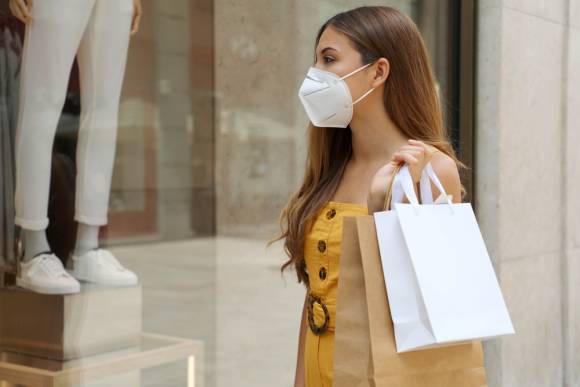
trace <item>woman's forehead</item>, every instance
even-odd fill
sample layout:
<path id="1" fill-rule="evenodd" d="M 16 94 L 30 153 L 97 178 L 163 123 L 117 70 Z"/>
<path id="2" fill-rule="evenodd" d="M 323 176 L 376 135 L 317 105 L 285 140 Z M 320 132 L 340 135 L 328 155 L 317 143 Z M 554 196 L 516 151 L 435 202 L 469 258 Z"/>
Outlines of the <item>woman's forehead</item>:
<path id="1" fill-rule="evenodd" d="M 344 34 L 339 32 L 331 27 L 327 27 L 323 32 L 318 43 L 317 50 L 319 53 L 329 47 L 337 51 L 345 51 L 351 48 L 348 39 Z"/>

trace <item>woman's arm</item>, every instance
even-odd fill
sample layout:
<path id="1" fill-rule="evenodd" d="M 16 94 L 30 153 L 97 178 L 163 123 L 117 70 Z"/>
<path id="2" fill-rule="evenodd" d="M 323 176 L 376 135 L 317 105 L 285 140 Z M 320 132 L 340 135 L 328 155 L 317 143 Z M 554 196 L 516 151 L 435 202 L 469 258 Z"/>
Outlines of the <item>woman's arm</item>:
<path id="1" fill-rule="evenodd" d="M 306 332 L 307 327 L 306 320 L 306 310 L 308 290 L 306 293 L 302 314 L 300 326 L 299 339 L 296 369 L 294 387 L 304 387 L 305 385 L 304 355 L 304 351 Z"/>

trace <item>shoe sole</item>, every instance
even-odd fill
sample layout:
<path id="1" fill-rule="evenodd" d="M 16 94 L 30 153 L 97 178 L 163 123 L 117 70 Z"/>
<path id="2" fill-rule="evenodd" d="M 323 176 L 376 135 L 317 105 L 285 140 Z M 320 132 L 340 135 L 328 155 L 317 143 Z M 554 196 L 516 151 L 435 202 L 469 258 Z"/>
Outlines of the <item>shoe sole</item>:
<path id="1" fill-rule="evenodd" d="M 80 286 L 70 287 L 62 287 L 48 288 L 31 285 L 28 281 L 20 278 L 16 278 L 16 285 L 23 288 L 36 292 L 36 293 L 53 295 L 58 294 L 72 294 L 80 292 Z"/>
<path id="2" fill-rule="evenodd" d="M 114 280 L 100 281 L 90 277 L 84 271 L 77 268 L 67 270 L 70 274 L 78 280 L 85 282 L 102 285 L 117 286 L 132 286 L 137 284 L 139 280 L 133 280 L 129 281 L 125 280 Z"/>

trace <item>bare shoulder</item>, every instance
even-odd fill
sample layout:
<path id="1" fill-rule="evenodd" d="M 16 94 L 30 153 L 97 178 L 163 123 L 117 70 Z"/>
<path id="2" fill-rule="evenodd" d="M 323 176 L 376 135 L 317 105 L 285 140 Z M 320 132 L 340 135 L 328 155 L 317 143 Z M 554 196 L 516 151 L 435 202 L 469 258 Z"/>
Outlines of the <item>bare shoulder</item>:
<path id="1" fill-rule="evenodd" d="M 450 156 L 438 150 L 432 157 L 430 161 L 434 171 L 447 193 L 453 195 L 452 201 L 458 204 L 461 200 L 461 184 L 460 177 L 457 165 L 454 159 Z M 433 194 L 435 199 L 441 194 L 433 183 L 431 182 Z"/>

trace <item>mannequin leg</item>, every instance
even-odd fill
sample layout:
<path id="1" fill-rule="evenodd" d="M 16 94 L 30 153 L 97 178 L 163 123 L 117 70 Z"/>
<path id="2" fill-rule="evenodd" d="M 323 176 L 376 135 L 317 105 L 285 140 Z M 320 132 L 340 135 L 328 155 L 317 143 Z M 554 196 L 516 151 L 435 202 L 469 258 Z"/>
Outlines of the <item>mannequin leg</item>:
<path id="1" fill-rule="evenodd" d="M 52 147 L 57 124 L 62 110 L 70 72 L 72 64 L 95 0 L 52 0 L 50 1 L 35 1 L 32 10 L 33 21 L 27 25 L 23 50 L 20 85 L 19 106 L 16 133 L 15 156 L 16 161 L 15 216 L 15 224 L 22 226 L 24 257 L 15 283 L 19 286 L 39 293 L 54 294 L 74 293 L 80 291 L 80 283 L 65 271 L 59 258 L 49 251 L 45 230 L 48 225 L 47 211 L 51 170 Z"/>
<path id="2" fill-rule="evenodd" d="M 87 245 L 97 244 L 98 227 L 107 223 L 107 214 L 116 144 L 117 126 L 119 104 L 125 69 L 133 8 L 133 0 L 98 0 L 81 42 L 78 56 L 81 88 L 81 122 L 77 150 L 77 171 L 75 207 L 75 218 L 79 223 L 79 230 L 75 252 L 71 257 L 71 272 L 75 278 L 85 281 L 107 285 L 134 285 L 139 280 L 134 273 L 123 267 L 113 254 L 106 249 L 94 248 L 87 249 Z"/>
<path id="3" fill-rule="evenodd" d="M 98 240 L 99 226 L 85 224 L 80 222 L 77 231 L 76 243 L 75 246 L 74 255 L 78 256 L 84 254 L 90 250 L 99 247 Z"/>
<path id="4" fill-rule="evenodd" d="M 22 69 L 20 83 L 19 109 L 16 133 L 15 156 L 16 160 L 15 223 L 24 229 L 24 245 L 25 255 L 30 257 L 33 251 L 47 245 L 45 236 L 26 231 L 35 231 L 43 233 L 48 225 L 47 211 L 50 179 L 52 146 L 57 125 L 64 101 L 68 80 L 74 57 L 93 6 L 94 0 L 53 0 L 35 2 L 32 12 L 35 20 L 26 27 L 22 61 Z"/>
<path id="5" fill-rule="evenodd" d="M 22 238 L 25 248 L 23 256 L 21 261 L 28 262 L 38 254 L 45 252 L 50 251 L 50 247 L 47 240 L 46 233 L 44 230 L 39 231 L 35 230 L 22 229 Z"/>
<path id="6" fill-rule="evenodd" d="M 124 75 L 130 35 L 130 29 L 133 7 L 132 0 L 103 0 L 96 3 L 81 42 L 78 55 L 81 91 L 81 121 L 77 149 L 77 171 L 75 207 L 75 220 L 82 224 L 97 226 L 107 224 L 107 214 L 116 144 L 119 104 Z"/>

